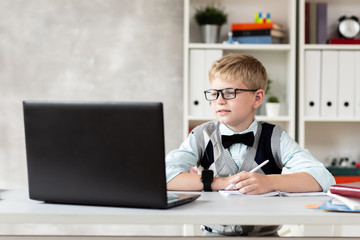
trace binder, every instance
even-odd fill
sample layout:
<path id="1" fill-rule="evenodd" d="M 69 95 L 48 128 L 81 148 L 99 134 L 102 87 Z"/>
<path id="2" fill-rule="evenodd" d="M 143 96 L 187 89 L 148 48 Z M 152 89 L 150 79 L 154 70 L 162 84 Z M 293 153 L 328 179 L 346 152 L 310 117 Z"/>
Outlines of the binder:
<path id="1" fill-rule="evenodd" d="M 205 68 L 206 68 L 205 61 L 205 50 L 201 49 L 191 49 L 189 54 L 190 58 L 189 75 L 189 114 L 192 116 L 202 116 L 205 102 L 204 93 L 203 94 L 204 88 L 204 82 L 206 77 L 206 73 Z"/>
<path id="2" fill-rule="evenodd" d="M 210 85 L 208 76 L 208 72 L 211 65 L 222 56 L 223 53 L 222 50 L 214 49 L 191 49 L 190 52 L 189 81 L 189 113 L 191 116 L 208 117 L 213 117 L 210 102 L 205 99 L 204 92 L 205 90 L 210 89 Z"/>
<path id="3" fill-rule="evenodd" d="M 351 51 L 339 51 L 339 79 L 338 77 L 339 85 L 338 83 L 339 89 L 339 94 L 338 111 L 339 117 L 354 117 L 355 113 L 355 72 L 356 68 L 355 61 L 355 56 L 356 58 L 355 52 Z"/>
<path id="4" fill-rule="evenodd" d="M 212 64 L 217 60 L 221 58 L 223 53 L 222 50 L 216 49 L 208 49 L 207 51 L 206 49 L 205 60 L 205 79 L 204 90 L 210 89 L 211 88 L 208 75 L 208 72 Z M 205 100 L 204 109 L 204 115 L 208 117 L 214 117 L 214 115 L 211 108 L 211 103 L 205 99 L 205 98 L 203 94 L 203 97 Z"/>
<path id="5" fill-rule="evenodd" d="M 321 72 L 321 94 L 320 117 L 337 117 L 338 93 L 337 86 L 338 88 L 338 51 L 324 50 L 322 51 Z"/>
<path id="6" fill-rule="evenodd" d="M 317 50 L 307 50 L 305 53 L 305 111 L 304 113 L 306 117 L 320 117 L 320 91 L 321 69 L 321 51 Z"/>
<path id="7" fill-rule="evenodd" d="M 355 115 L 356 117 L 360 117 L 360 68 L 358 67 L 356 67 L 355 70 Z M 356 51 L 355 54 L 355 66 L 360 66 L 360 51 Z"/>

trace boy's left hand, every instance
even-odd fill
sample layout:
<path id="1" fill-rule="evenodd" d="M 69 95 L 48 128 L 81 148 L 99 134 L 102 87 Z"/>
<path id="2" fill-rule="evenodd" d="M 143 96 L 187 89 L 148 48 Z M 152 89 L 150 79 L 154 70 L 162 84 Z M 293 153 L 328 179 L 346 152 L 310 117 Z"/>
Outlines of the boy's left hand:
<path id="1" fill-rule="evenodd" d="M 252 194 L 261 194 L 273 191 L 272 185 L 270 181 L 272 179 L 268 177 L 268 176 L 254 172 L 250 173 L 250 172 L 243 171 L 239 173 L 235 175 L 234 175 L 230 182 L 235 184 L 232 189 L 238 189 L 241 193 Z"/>

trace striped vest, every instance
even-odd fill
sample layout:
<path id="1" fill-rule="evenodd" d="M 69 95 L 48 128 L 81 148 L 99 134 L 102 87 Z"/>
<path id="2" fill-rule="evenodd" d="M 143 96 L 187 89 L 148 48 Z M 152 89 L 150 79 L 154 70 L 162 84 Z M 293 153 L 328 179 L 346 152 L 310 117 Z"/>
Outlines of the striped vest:
<path id="1" fill-rule="evenodd" d="M 197 149 L 200 156 L 197 163 L 199 170 L 210 169 L 214 171 L 214 176 L 225 177 L 235 174 L 242 171 L 249 171 L 264 161 L 268 159 L 269 163 L 263 167 L 259 172 L 265 174 L 280 174 L 283 166 L 281 161 L 280 148 L 280 139 L 281 135 L 284 130 L 279 126 L 270 124 L 265 122 L 258 122 L 258 127 L 253 146 L 249 147 L 242 165 L 240 169 L 232 158 L 229 150 L 224 148 L 221 141 L 221 136 L 219 128 L 220 122 L 216 120 L 197 126 L 191 133 L 195 136 L 197 144 Z"/>

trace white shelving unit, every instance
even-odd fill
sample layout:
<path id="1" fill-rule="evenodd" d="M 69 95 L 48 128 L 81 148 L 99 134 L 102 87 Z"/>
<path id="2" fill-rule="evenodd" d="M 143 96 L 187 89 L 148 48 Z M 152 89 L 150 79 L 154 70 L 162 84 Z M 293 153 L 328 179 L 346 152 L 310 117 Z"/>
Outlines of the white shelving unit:
<path id="1" fill-rule="evenodd" d="M 279 117 L 268 117 L 265 113 L 265 101 L 263 104 L 256 118 L 261 121 L 267 121 L 282 126 L 291 136 L 295 138 L 296 89 L 296 0 L 214 0 L 184 0 L 184 89 L 184 138 L 188 135 L 190 129 L 204 122 L 214 119 L 213 115 L 191 115 L 190 107 L 192 103 L 189 94 L 191 90 L 190 75 L 190 65 L 195 66 L 190 61 L 190 51 L 196 49 L 217 50 L 221 50 L 223 55 L 235 52 L 236 53 L 250 54 L 259 59 L 264 65 L 267 70 L 269 78 L 273 81 L 271 91 L 280 99 L 281 105 L 281 112 Z M 238 22 L 253 22 L 255 12 L 270 13 L 273 21 L 282 24 L 286 31 L 287 36 L 284 44 L 248 44 L 228 45 L 220 43 L 216 44 L 207 44 L 201 43 L 200 29 L 193 17 L 196 8 L 207 5 L 212 2 L 222 5 L 228 14 L 228 23 L 222 26 L 221 33 L 221 42 L 226 39 L 227 33 L 231 28 L 231 23 Z M 201 89 L 202 92 L 207 89 Z"/>
<path id="2" fill-rule="evenodd" d="M 355 133 L 360 132 L 360 117 L 350 116 L 345 117 L 339 114 L 335 117 L 324 117 L 320 115 L 315 117 L 307 116 L 305 109 L 306 99 L 305 85 L 306 81 L 305 76 L 306 67 L 305 57 L 306 51 L 360 51 L 360 45 L 342 45 L 320 44 L 305 44 L 305 2 L 320 2 L 315 0 L 301 0 L 298 2 L 299 14 L 299 50 L 298 54 L 299 58 L 299 122 L 298 126 L 299 130 L 298 139 L 301 146 L 309 149 L 314 156 L 321 161 L 326 162 L 330 160 L 334 157 L 350 157 L 352 159 L 360 159 L 360 149 L 359 147 L 360 137 Z M 321 2 L 327 2 L 327 34 L 328 39 L 337 37 L 337 26 L 338 18 L 343 15 L 351 15 L 360 16 L 360 1 L 356 0 L 321 0 Z M 322 86 L 326 88 L 326 82 Z"/>

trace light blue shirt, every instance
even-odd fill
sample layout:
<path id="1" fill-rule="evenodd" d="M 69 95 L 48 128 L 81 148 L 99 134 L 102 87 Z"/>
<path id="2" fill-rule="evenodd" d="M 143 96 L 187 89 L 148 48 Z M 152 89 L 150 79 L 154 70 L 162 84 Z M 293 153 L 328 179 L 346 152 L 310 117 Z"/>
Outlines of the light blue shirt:
<path id="1" fill-rule="evenodd" d="M 284 167 L 292 173 L 305 172 L 313 176 L 320 185 L 324 192 L 328 191 L 331 185 L 335 184 L 335 180 L 334 178 L 321 162 L 314 158 L 309 151 L 305 149 L 301 149 L 299 145 L 284 131 L 283 132 L 280 139 L 280 146 L 281 160 Z M 172 151 L 166 156 L 166 172 L 167 182 L 182 172 L 189 172 L 190 167 L 196 166 L 199 158 L 197 148 L 196 140 L 193 134 L 189 134 L 186 140 L 181 144 L 180 148 Z M 235 144 L 228 148 L 233 159 L 240 169 L 247 152 L 247 146 L 243 144 Z M 220 124 L 220 131 L 221 135 L 232 135 L 236 133 L 223 124 Z M 252 124 L 246 130 L 240 133 L 253 132 L 256 136 L 258 125 L 255 119 Z"/>

